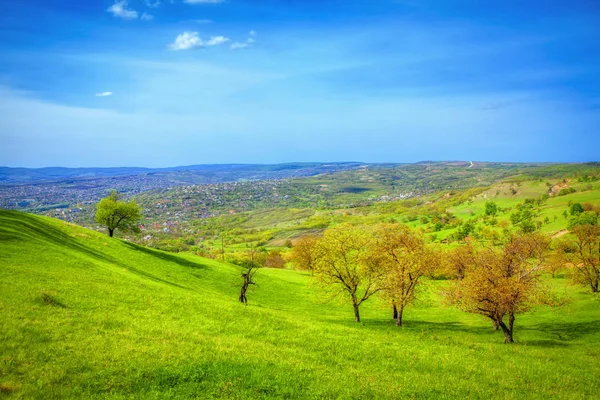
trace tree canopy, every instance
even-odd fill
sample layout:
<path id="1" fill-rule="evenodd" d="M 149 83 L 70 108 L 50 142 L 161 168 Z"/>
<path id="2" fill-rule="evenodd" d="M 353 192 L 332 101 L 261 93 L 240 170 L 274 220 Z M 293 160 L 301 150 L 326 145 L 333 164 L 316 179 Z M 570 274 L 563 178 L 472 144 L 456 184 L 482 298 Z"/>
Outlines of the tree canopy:
<path id="1" fill-rule="evenodd" d="M 325 231 L 323 236 L 316 245 L 316 251 L 317 255 L 314 270 L 316 277 L 325 285 L 347 293 L 351 299 L 354 311 L 355 321 L 360 323 L 360 315 L 359 308 L 361 304 L 374 294 L 383 289 L 383 281 L 385 273 L 378 263 L 373 251 L 371 237 L 363 230 L 346 225 L 339 225 Z"/>
<path id="2" fill-rule="evenodd" d="M 502 328 L 506 343 L 512 343 L 515 315 L 530 310 L 533 305 L 545 300 L 540 282 L 540 277 L 543 270 L 544 257 L 550 242 L 549 238 L 538 233 L 516 235 L 510 238 L 501 251 L 489 248 L 484 248 L 477 250 L 466 259 L 467 267 L 464 279 L 457 280 L 453 289 L 450 293 L 450 300 L 464 311 L 484 315 L 491 319 L 495 326 Z"/>
<path id="3" fill-rule="evenodd" d="M 138 204 L 133 201 L 126 202 L 121 200 L 121 196 L 116 191 L 112 191 L 109 196 L 100 200 L 96 207 L 95 221 L 107 228 L 110 237 L 113 237 L 115 229 L 119 229 L 122 231 L 134 231 L 138 229 L 137 223 L 142 219 L 141 209 Z"/>

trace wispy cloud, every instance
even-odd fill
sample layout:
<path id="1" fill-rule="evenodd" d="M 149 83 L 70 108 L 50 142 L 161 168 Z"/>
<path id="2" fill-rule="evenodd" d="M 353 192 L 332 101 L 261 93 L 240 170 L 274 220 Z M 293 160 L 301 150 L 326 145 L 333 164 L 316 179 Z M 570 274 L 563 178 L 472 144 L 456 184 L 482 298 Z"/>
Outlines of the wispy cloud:
<path id="1" fill-rule="evenodd" d="M 149 0 L 145 0 L 145 3 L 147 7 L 154 8 L 158 7 L 161 3 L 161 1 L 159 0 L 155 1 Z"/>
<path id="2" fill-rule="evenodd" d="M 234 50 L 239 49 L 246 48 L 250 45 L 248 43 L 244 43 L 236 42 L 232 44 L 231 44 L 230 48 Z"/>
<path id="3" fill-rule="evenodd" d="M 106 91 L 104 92 L 96 93 L 96 96 L 99 97 L 109 97 L 113 95 L 114 94 L 110 91 Z"/>
<path id="4" fill-rule="evenodd" d="M 149 21 L 154 19 L 154 16 L 145 12 L 144 12 L 140 18 L 140 19 L 145 21 Z"/>
<path id="5" fill-rule="evenodd" d="M 220 45 L 230 41 L 230 39 L 223 36 L 215 36 L 217 37 L 212 37 L 205 43 L 207 46 L 211 46 Z"/>
<path id="6" fill-rule="evenodd" d="M 138 19 L 138 12 L 127 8 L 128 4 L 127 0 L 122 0 L 120 1 L 116 1 L 113 5 L 109 7 L 106 11 L 112 14 L 117 17 L 124 19 Z"/>
<path id="7" fill-rule="evenodd" d="M 198 4 L 217 4 L 222 3 L 225 1 L 223 0 L 184 0 L 183 2 L 187 4 L 193 4 L 191 5 Z"/>
<path id="8" fill-rule="evenodd" d="M 245 41 L 247 42 L 236 42 L 232 44 L 231 44 L 230 48 L 233 50 L 241 49 L 250 47 L 257 42 L 255 38 L 254 40 L 254 36 L 256 36 L 256 32 L 254 31 L 250 31 L 250 37 Z"/>
<path id="9" fill-rule="evenodd" d="M 209 40 L 203 41 L 199 36 L 198 32 L 187 31 L 179 35 L 178 35 L 174 42 L 167 46 L 172 50 L 176 51 L 181 50 L 186 50 L 203 47 L 210 46 L 215 46 L 223 44 L 228 42 L 231 40 L 229 38 L 222 36 L 213 36 Z"/>

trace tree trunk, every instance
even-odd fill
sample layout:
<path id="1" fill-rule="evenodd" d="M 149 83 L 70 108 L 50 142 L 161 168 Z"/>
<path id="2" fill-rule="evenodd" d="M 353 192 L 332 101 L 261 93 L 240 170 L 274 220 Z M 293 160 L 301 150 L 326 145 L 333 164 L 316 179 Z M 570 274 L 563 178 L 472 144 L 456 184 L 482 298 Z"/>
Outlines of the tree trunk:
<path id="1" fill-rule="evenodd" d="M 499 325 L 497 321 L 495 320 L 493 320 L 493 323 L 494 331 L 498 331 L 499 327 Z"/>
<path id="2" fill-rule="evenodd" d="M 511 329 L 509 329 L 503 321 L 499 321 L 498 323 L 502 330 L 505 336 L 505 343 L 512 343 L 514 342 L 513 337 L 513 333 Z"/>
<path id="3" fill-rule="evenodd" d="M 109 233 L 109 237 L 113 237 L 114 231 L 114 229 L 110 229 L 110 228 L 108 229 Z"/>
<path id="4" fill-rule="evenodd" d="M 599 289 L 599 283 L 597 282 L 591 284 L 591 289 L 592 293 L 597 293 Z"/>
<path id="5" fill-rule="evenodd" d="M 396 321 L 396 326 L 400 327 L 402 326 L 403 310 L 403 306 L 402 306 L 398 308 L 398 311 Z"/>
<path id="6" fill-rule="evenodd" d="M 393 309 L 393 319 L 396 320 L 398 316 L 398 312 L 397 307 L 395 303 L 392 303 Z"/>
<path id="7" fill-rule="evenodd" d="M 241 289 L 240 295 L 239 297 L 239 301 L 247 305 L 247 298 L 246 296 L 247 286 L 248 285 L 244 284 Z"/>
<path id="8" fill-rule="evenodd" d="M 360 322 L 360 320 L 359 305 L 355 303 L 353 305 L 355 318 L 355 322 Z"/>

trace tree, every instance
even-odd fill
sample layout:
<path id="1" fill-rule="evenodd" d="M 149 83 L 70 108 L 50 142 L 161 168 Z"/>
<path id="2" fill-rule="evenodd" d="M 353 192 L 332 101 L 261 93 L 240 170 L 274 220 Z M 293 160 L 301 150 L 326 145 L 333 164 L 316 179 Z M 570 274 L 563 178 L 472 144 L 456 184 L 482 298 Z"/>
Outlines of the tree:
<path id="1" fill-rule="evenodd" d="M 396 224 L 385 224 L 378 227 L 376 231 L 377 242 L 375 248 L 381 255 L 381 264 L 385 271 L 384 292 L 393 305 L 397 326 L 402 326 L 403 310 L 414 301 L 417 288 L 423 277 L 432 273 L 435 267 L 433 252 L 428 249 L 422 236 L 415 233 L 405 226 Z"/>
<path id="2" fill-rule="evenodd" d="M 449 291 L 449 299 L 464 311 L 483 315 L 491 319 L 495 326 L 500 326 L 505 336 L 505 343 L 513 343 L 515 315 L 530 310 L 533 305 L 546 301 L 540 281 L 545 254 L 550 244 L 549 238 L 538 233 L 512 235 L 501 251 L 489 248 L 484 248 L 476 251 L 473 258 L 468 261 L 468 267 L 464 279 L 456 281 L 454 288 Z"/>
<path id="3" fill-rule="evenodd" d="M 100 201 L 96 206 L 95 221 L 107 228 L 109 236 L 113 237 L 114 232 L 117 228 L 123 231 L 135 231 L 138 229 L 137 224 L 142 217 L 140 208 L 134 201 L 126 202 L 121 200 L 121 195 L 115 191 L 111 191 L 110 195 Z"/>
<path id="4" fill-rule="evenodd" d="M 263 265 L 265 257 L 265 253 L 261 251 L 256 246 L 252 245 L 244 256 L 240 263 L 242 268 L 241 275 L 242 280 L 239 298 L 239 301 L 247 305 L 248 301 L 247 294 L 250 285 L 255 285 L 254 277 L 257 272 Z"/>
<path id="5" fill-rule="evenodd" d="M 586 225 L 579 225 L 572 228 L 572 232 L 575 237 L 574 241 L 564 245 L 559 248 L 559 254 L 562 256 L 563 262 L 572 265 L 575 271 L 575 280 L 583 284 L 588 285 L 593 293 L 599 292 L 600 270 L 600 226 L 588 224 Z"/>
<path id="6" fill-rule="evenodd" d="M 279 269 L 284 268 L 285 264 L 285 260 L 282 255 L 280 251 L 276 250 L 272 250 L 267 253 L 265 260 L 265 267 L 272 268 L 277 268 Z"/>
<path id="7" fill-rule="evenodd" d="M 445 269 L 449 276 L 456 279 L 464 279 L 466 271 L 474 262 L 474 258 L 476 253 L 473 245 L 471 241 L 467 241 L 465 245 L 457 247 L 445 253 L 444 262 Z"/>
<path id="8" fill-rule="evenodd" d="M 583 212 L 584 212 L 584 210 L 583 206 L 579 203 L 575 203 L 570 206 L 570 212 L 571 216 L 575 216 Z"/>
<path id="9" fill-rule="evenodd" d="M 498 212 L 498 207 L 496 203 L 492 201 L 489 201 L 485 203 L 485 215 L 488 216 L 496 216 Z"/>
<path id="10" fill-rule="evenodd" d="M 293 265 L 300 269 L 307 270 L 313 273 L 315 261 L 315 246 L 317 242 L 317 237 L 310 235 L 305 235 L 298 239 L 293 246 L 291 254 L 291 261 Z"/>
<path id="11" fill-rule="evenodd" d="M 378 263 L 378 258 L 373 249 L 373 238 L 363 230 L 346 225 L 338 225 L 325 231 L 324 235 L 317 243 L 315 247 L 316 256 L 314 266 L 315 275 L 323 285 L 332 288 L 340 293 L 347 293 L 352 302 L 356 322 L 360 322 L 360 305 L 374 294 L 383 289 L 383 282 L 384 272 Z"/>
<path id="12" fill-rule="evenodd" d="M 598 215 L 593 211 L 585 211 L 571 217 L 569 220 L 567 225 L 570 230 L 577 226 L 584 225 L 598 225 Z"/>

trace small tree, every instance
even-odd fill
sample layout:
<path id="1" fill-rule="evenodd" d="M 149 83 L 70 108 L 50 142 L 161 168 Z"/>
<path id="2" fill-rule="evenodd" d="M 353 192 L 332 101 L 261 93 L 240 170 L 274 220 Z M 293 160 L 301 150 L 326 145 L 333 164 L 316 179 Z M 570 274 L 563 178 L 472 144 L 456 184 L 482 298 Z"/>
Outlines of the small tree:
<path id="1" fill-rule="evenodd" d="M 532 233 L 512 236 L 501 251 L 487 248 L 476 251 L 475 255 L 470 261 L 464 279 L 456 281 L 454 288 L 450 292 L 450 300 L 464 311 L 483 315 L 491 319 L 495 326 L 500 326 L 505 336 L 505 343 L 513 343 L 513 339 L 515 316 L 520 313 L 528 311 L 533 305 L 545 300 L 540 282 L 540 277 L 543 270 L 544 256 L 549 246 L 550 240 L 545 236 L 538 233 Z"/>
<path id="2" fill-rule="evenodd" d="M 285 260 L 282 255 L 280 251 L 276 250 L 272 250 L 267 253 L 265 260 L 265 267 L 272 268 L 277 268 L 279 269 L 284 268 L 285 264 Z"/>
<path id="3" fill-rule="evenodd" d="M 386 224 L 381 226 L 376 230 L 377 241 L 375 249 L 381 254 L 381 265 L 386 270 L 384 292 L 392 303 L 397 326 L 402 326 L 403 310 L 414 301 L 417 289 L 423 277 L 432 273 L 435 267 L 433 252 L 427 248 L 422 236 L 415 233 L 405 226 L 394 224 Z"/>
<path id="4" fill-rule="evenodd" d="M 599 290 L 600 272 L 600 226 L 596 225 L 587 224 L 573 227 L 572 232 L 576 239 L 570 243 L 566 243 L 558 249 L 559 253 L 562 257 L 563 263 L 571 264 L 575 271 L 575 280 L 590 287 L 591 291 L 596 294 Z"/>
<path id="5" fill-rule="evenodd" d="M 485 215 L 488 216 L 496 216 L 498 212 L 498 204 L 492 201 L 489 201 L 485 203 Z"/>
<path id="6" fill-rule="evenodd" d="M 447 251 L 444 257 L 444 263 L 445 271 L 451 278 L 458 279 L 464 279 L 467 269 L 475 262 L 474 258 L 476 253 L 473 245 L 471 241 L 467 241 L 465 245 L 457 247 L 449 251 Z"/>
<path id="7" fill-rule="evenodd" d="M 579 203 L 575 203 L 570 206 L 570 214 L 571 216 L 575 216 L 583 212 L 584 212 L 584 210 L 583 206 Z"/>
<path id="8" fill-rule="evenodd" d="M 316 254 L 315 253 L 315 246 L 317 242 L 317 237 L 310 235 L 305 235 L 298 239 L 293 246 L 291 254 L 291 261 L 294 266 L 300 269 L 307 270 L 313 273 L 315 261 Z"/>
<path id="9" fill-rule="evenodd" d="M 319 239 L 315 247 L 316 255 L 314 266 L 315 274 L 322 284 L 342 293 L 347 293 L 352 302 L 356 322 L 360 322 L 360 305 L 374 294 L 383 289 L 383 282 L 384 272 L 377 262 L 378 258 L 372 250 L 373 244 L 372 237 L 363 230 L 346 225 L 340 225 L 326 230 L 323 237 Z"/>
<path id="10" fill-rule="evenodd" d="M 250 285 L 255 285 L 254 277 L 257 272 L 263 265 L 265 258 L 265 253 L 261 251 L 256 246 L 252 245 L 242 259 L 240 263 L 242 268 L 241 275 L 242 280 L 239 298 L 239 301 L 247 305 L 248 301 L 247 294 Z"/>
<path id="11" fill-rule="evenodd" d="M 108 197 L 102 199 L 96 206 L 95 221 L 107 228 L 109 236 L 113 237 L 114 232 L 117 228 L 123 231 L 135 231 L 138 229 L 137 224 L 142 217 L 140 208 L 134 201 L 126 202 L 121 200 L 121 196 L 116 191 L 112 191 Z"/>

